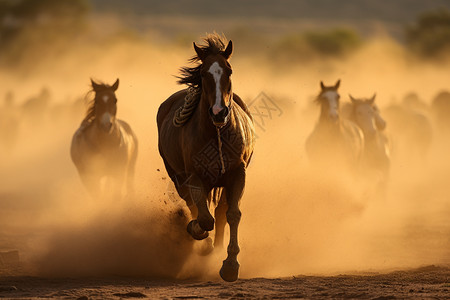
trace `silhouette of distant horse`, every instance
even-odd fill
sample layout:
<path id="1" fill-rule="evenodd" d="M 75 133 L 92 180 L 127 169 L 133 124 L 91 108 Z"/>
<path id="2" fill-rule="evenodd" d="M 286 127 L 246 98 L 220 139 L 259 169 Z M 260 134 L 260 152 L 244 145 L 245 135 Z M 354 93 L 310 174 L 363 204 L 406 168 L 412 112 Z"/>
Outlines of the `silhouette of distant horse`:
<path id="1" fill-rule="evenodd" d="M 431 108 L 437 127 L 438 133 L 448 136 L 450 135 L 450 117 L 449 119 L 450 111 L 450 91 L 441 91 L 434 97 L 431 104 Z"/>
<path id="2" fill-rule="evenodd" d="M 18 139 L 19 134 L 20 120 L 18 107 L 14 104 L 14 96 L 12 92 L 8 92 L 5 98 L 4 105 L 0 109 L 0 149 L 4 149 L 7 152 L 11 152 L 16 144 Z"/>
<path id="3" fill-rule="evenodd" d="M 193 219 L 188 225 L 188 232 L 194 239 L 201 240 L 208 237 L 208 232 L 216 228 L 214 247 L 222 247 L 225 223 L 228 222 L 230 229 L 230 241 L 227 249 L 228 255 L 220 271 L 221 277 L 227 281 L 237 281 L 239 266 L 237 256 L 240 250 L 238 244 L 238 227 L 241 216 L 239 205 L 244 189 L 247 168 L 252 156 L 255 136 L 252 118 L 245 104 L 232 90 L 231 78 L 232 68 L 229 62 L 233 48 L 231 40 L 225 49 L 225 39 L 217 35 L 209 35 L 205 38 L 206 46 L 198 46 L 194 43 L 196 54 L 190 61 L 201 63 L 191 68 L 183 68 L 179 83 L 186 84 L 191 88 L 178 91 L 161 104 L 157 117 L 159 140 L 159 151 L 169 175 L 174 183 L 179 196 L 185 200 L 191 212 Z M 209 204 L 215 205 L 215 219 L 210 215 Z"/>
<path id="4" fill-rule="evenodd" d="M 85 117 L 80 126 L 73 136 L 71 148 L 71 157 L 77 169 L 83 183 L 91 194 L 96 197 L 103 197 L 107 196 L 120 197 L 125 184 L 127 195 L 133 194 L 133 181 L 138 149 L 138 141 L 130 126 L 126 122 L 116 118 L 117 104 L 117 99 L 115 93 L 119 84 L 119 78 L 112 86 L 105 84 L 99 84 L 91 80 L 93 90 L 95 93 L 95 97 L 91 104 Z"/>
<path id="5" fill-rule="evenodd" d="M 311 163 L 322 168 L 338 168 L 338 170 L 345 169 L 352 172 L 358 170 L 364 146 L 364 141 L 363 134 L 356 124 L 340 116 L 340 97 L 338 90 L 340 83 L 339 79 L 334 86 L 326 86 L 320 81 L 321 90 L 316 99 L 321 108 L 319 119 L 313 131 L 307 139 L 305 145 L 307 153 Z"/>
<path id="6" fill-rule="evenodd" d="M 409 93 L 404 98 L 401 104 L 392 103 L 383 109 L 383 115 L 389 124 L 389 133 L 392 134 L 392 142 L 394 150 L 392 154 L 396 161 L 401 160 L 403 164 L 410 164 L 413 162 L 423 162 L 430 150 L 433 140 L 433 127 L 430 117 L 429 108 L 425 103 L 421 101 L 415 93 Z"/>
<path id="7" fill-rule="evenodd" d="M 52 95 L 50 91 L 47 87 L 43 87 L 38 95 L 31 97 L 24 102 L 21 107 L 22 113 L 22 117 L 25 123 L 31 130 L 35 131 L 37 127 L 43 127 L 46 123 L 48 121 L 50 104 L 52 99 Z"/>

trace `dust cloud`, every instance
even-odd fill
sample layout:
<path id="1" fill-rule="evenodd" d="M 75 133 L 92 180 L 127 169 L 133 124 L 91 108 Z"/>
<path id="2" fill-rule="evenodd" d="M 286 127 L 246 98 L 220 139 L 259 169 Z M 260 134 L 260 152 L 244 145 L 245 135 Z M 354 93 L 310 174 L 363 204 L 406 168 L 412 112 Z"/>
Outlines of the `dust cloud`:
<path id="1" fill-rule="evenodd" d="M 258 96 L 263 91 L 279 108 L 279 112 L 263 120 L 256 117 L 258 138 L 252 162 L 248 169 L 246 190 L 241 205 L 243 215 L 239 232 L 241 277 L 284 276 L 303 274 L 333 274 L 339 272 L 358 272 L 381 271 L 432 264 L 450 264 L 450 237 L 448 186 L 450 163 L 446 150 L 450 146 L 448 137 L 436 125 L 430 106 L 432 97 L 449 85 L 448 67 L 435 65 L 409 57 L 403 48 L 387 37 L 380 36 L 371 40 L 352 55 L 341 59 L 317 59 L 307 63 L 281 65 L 263 55 L 240 54 L 238 42 L 232 58 L 234 91 L 248 103 L 258 104 Z M 3 95 L 10 91 L 15 95 L 11 113 L 17 114 L 17 140 L 1 149 L 0 198 L 0 250 L 19 249 L 24 273 L 52 276 L 91 276 L 114 275 L 190 278 L 194 277 L 215 278 L 227 251 L 220 250 L 208 257 L 199 256 L 193 249 L 197 246 L 184 231 L 189 218 L 183 202 L 172 195 L 168 177 L 157 149 L 156 112 L 161 102 L 180 88 L 174 76 L 194 53 L 190 46 L 175 46 L 165 43 L 123 40 L 104 48 L 83 46 L 42 63 L 30 73 L 0 71 Z M 432 140 L 426 152 L 412 157 L 410 150 L 421 146 L 422 140 L 400 138 L 409 123 L 390 128 L 390 122 L 395 123 L 395 114 L 389 114 L 387 130 L 394 146 L 391 161 L 391 174 L 386 197 L 378 198 L 370 183 L 340 172 L 314 168 L 305 153 L 304 143 L 317 121 L 319 112 L 312 99 L 319 93 L 319 82 L 333 83 L 341 78 L 341 102 L 349 102 L 348 95 L 368 97 L 377 92 L 377 102 L 383 114 L 390 106 L 401 105 L 405 93 L 416 92 L 426 107 L 420 112 L 432 124 Z M 129 122 L 140 141 L 136 175 L 137 197 L 117 202 L 92 199 L 83 188 L 69 155 L 71 137 L 83 118 L 90 77 L 110 84 L 120 77 L 118 92 L 118 117 Z M 48 102 L 24 113 L 26 100 L 37 96 L 47 88 Z"/>

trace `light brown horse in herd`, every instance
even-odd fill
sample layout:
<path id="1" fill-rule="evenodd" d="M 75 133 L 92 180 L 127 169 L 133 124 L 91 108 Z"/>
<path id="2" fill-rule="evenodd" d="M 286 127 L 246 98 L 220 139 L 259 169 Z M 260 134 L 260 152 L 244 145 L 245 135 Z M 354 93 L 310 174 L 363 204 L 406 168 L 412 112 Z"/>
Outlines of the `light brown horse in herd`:
<path id="1" fill-rule="evenodd" d="M 329 168 L 345 168 L 352 172 L 357 171 L 364 151 L 364 138 L 363 133 L 359 127 L 354 123 L 349 121 L 341 116 L 340 101 L 340 96 L 338 92 L 340 85 L 340 79 L 333 86 L 326 86 L 320 81 L 321 90 L 315 101 L 320 105 L 320 114 L 319 119 L 313 131 L 307 139 L 305 145 L 308 156 L 312 163 L 320 168 L 324 167 Z"/>
<path id="2" fill-rule="evenodd" d="M 389 176 L 390 164 L 390 147 L 388 139 L 384 132 L 386 123 L 375 103 L 375 95 L 369 99 L 355 99 L 350 95 L 350 102 L 340 106 L 338 89 L 340 85 L 339 79 L 334 86 L 326 86 L 321 82 L 321 90 L 316 100 L 320 105 L 321 110 L 319 120 L 314 129 L 306 141 L 306 151 L 312 163 L 321 170 L 330 170 L 339 171 L 346 170 L 359 177 L 368 180 L 376 185 L 376 191 L 384 194 Z"/>
<path id="3" fill-rule="evenodd" d="M 361 128 L 364 135 L 365 142 L 362 169 L 371 177 L 376 176 L 381 193 L 385 190 L 390 171 L 390 144 L 387 135 L 385 134 L 386 122 L 382 117 L 380 111 L 375 102 L 376 95 L 374 95 L 370 98 L 359 98 L 357 99 L 349 95 L 351 100 L 351 105 L 349 105 L 349 111 L 347 117 Z"/>
<path id="4" fill-rule="evenodd" d="M 72 160 L 76 167 L 83 183 L 89 192 L 95 197 L 100 197 L 111 196 L 115 198 L 121 198 L 125 184 L 127 195 L 133 194 L 133 180 L 138 148 L 138 142 L 136 137 L 130 126 L 126 122 L 116 118 L 117 106 L 117 99 L 115 93 L 119 84 L 119 78 L 113 85 L 99 84 L 91 80 L 92 88 L 95 93 L 95 98 L 91 103 L 87 113 L 80 126 L 73 136 L 70 152 Z"/>
<path id="5" fill-rule="evenodd" d="M 175 186 L 180 197 L 185 200 L 191 212 L 193 220 L 188 224 L 187 230 L 194 239 L 200 240 L 208 237 L 208 232 L 215 228 L 214 247 L 221 247 L 223 242 L 224 226 L 227 221 L 230 228 L 230 240 L 227 250 L 228 256 L 223 262 L 220 274 L 225 281 L 235 281 L 238 277 L 239 264 L 236 258 L 240 250 L 238 244 L 238 227 L 241 217 L 239 203 L 244 191 L 246 176 L 246 169 L 252 157 L 255 138 L 252 118 L 244 102 L 233 92 L 231 80 L 232 68 L 229 62 L 233 49 L 231 40 L 225 48 L 225 40 L 216 35 L 210 35 L 205 40 L 206 46 L 198 46 L 194 43 L 196 55 L 190 61 L 200 63 L 193 68 L 183 68 L 179 82 L 191 87 L 175 93 L 162 103 L 157 114 L 159 141 L 159 150 L 167 171 Z M 215 220 L 209 210 L 209 205 L 215 205 Z"/>

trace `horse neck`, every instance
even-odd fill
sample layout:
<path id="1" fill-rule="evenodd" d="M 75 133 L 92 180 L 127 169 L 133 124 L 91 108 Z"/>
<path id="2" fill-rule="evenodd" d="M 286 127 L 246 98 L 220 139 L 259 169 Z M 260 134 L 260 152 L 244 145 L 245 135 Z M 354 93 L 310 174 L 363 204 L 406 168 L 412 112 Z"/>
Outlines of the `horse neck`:
<path id="1" fill-rule="evenodd" d="M 337 122 L 331 122 L 328 116 L 328 114 L 325 110 L 321 109 L 321 113 L 320 113 L 318 125 L 322 130 L 326 130 L 330 132 L 340 132 L 341 130 L 341 122 L 340 117 Z"/>
<path id="2" fill-rule="evenodd" d="M 200 131 L 201 132 L 208 133 L 208 132 L 213 133 L 215 134 L 216 130 L 216 128 L 211 119 L 209 113 L 210 104 L 206 98 L 202 93 L 198 106 L 198 107 L 195 111 L 193 119 L 195 120 L 194 125 L 195 123 Z"/>

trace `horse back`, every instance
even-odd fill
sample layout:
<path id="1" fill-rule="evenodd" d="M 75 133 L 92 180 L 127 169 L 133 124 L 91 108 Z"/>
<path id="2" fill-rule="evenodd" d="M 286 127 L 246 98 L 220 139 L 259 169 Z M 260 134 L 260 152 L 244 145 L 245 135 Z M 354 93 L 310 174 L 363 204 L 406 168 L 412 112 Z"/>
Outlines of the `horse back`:
<path id="1" fill-rule="evenodd" d="M 122 141 L 126 144 L 129 149 L 129 153 L 133 155 L 137 155 L 138 144 L 138 140 L 137 137 L 131 127 L 128 123 L 122 120 L 118 119 L 117 121 L 121 134 Z"/>
<path id="2" fill-rule="evenodd" d="M 161 104 L 158 110 L 157 115 L 157 122 L 158 130 L 161 130 L 162 124 L 167 117 L 168 117 L 169 113 L 175 109 L 179 108 L 182 104 L 186 95 L 187 95 L 187 89 L 183 89 L 173 94 Z M 179 104 L 180 105 L 175 105 L 175 104 Z"/>
<path id="3" fill-rule="evenodd" d="M 158 138 L 158 148 L 168 174 L 174 183 L 178 190 L 178 182 L 184 182 L 185 178 L 178 178 L 180 174 L 172 168 L 168 161 L 167 155 L 172 156 L 164 151 L 164 145 L 167 145 L 167 143 L 172 143 L 175 141 L 172 139 L 162 138 L 167 134 L 169 134 L 169 131 L 173 130 L 173 126 L 172 119 L 174 115 L 175 110 L 182 106 L 183 103 L 188 91 L 187 89 L 183 89 L 173 94 L 162 103 L 159 108 L 157 114 Z"/>

